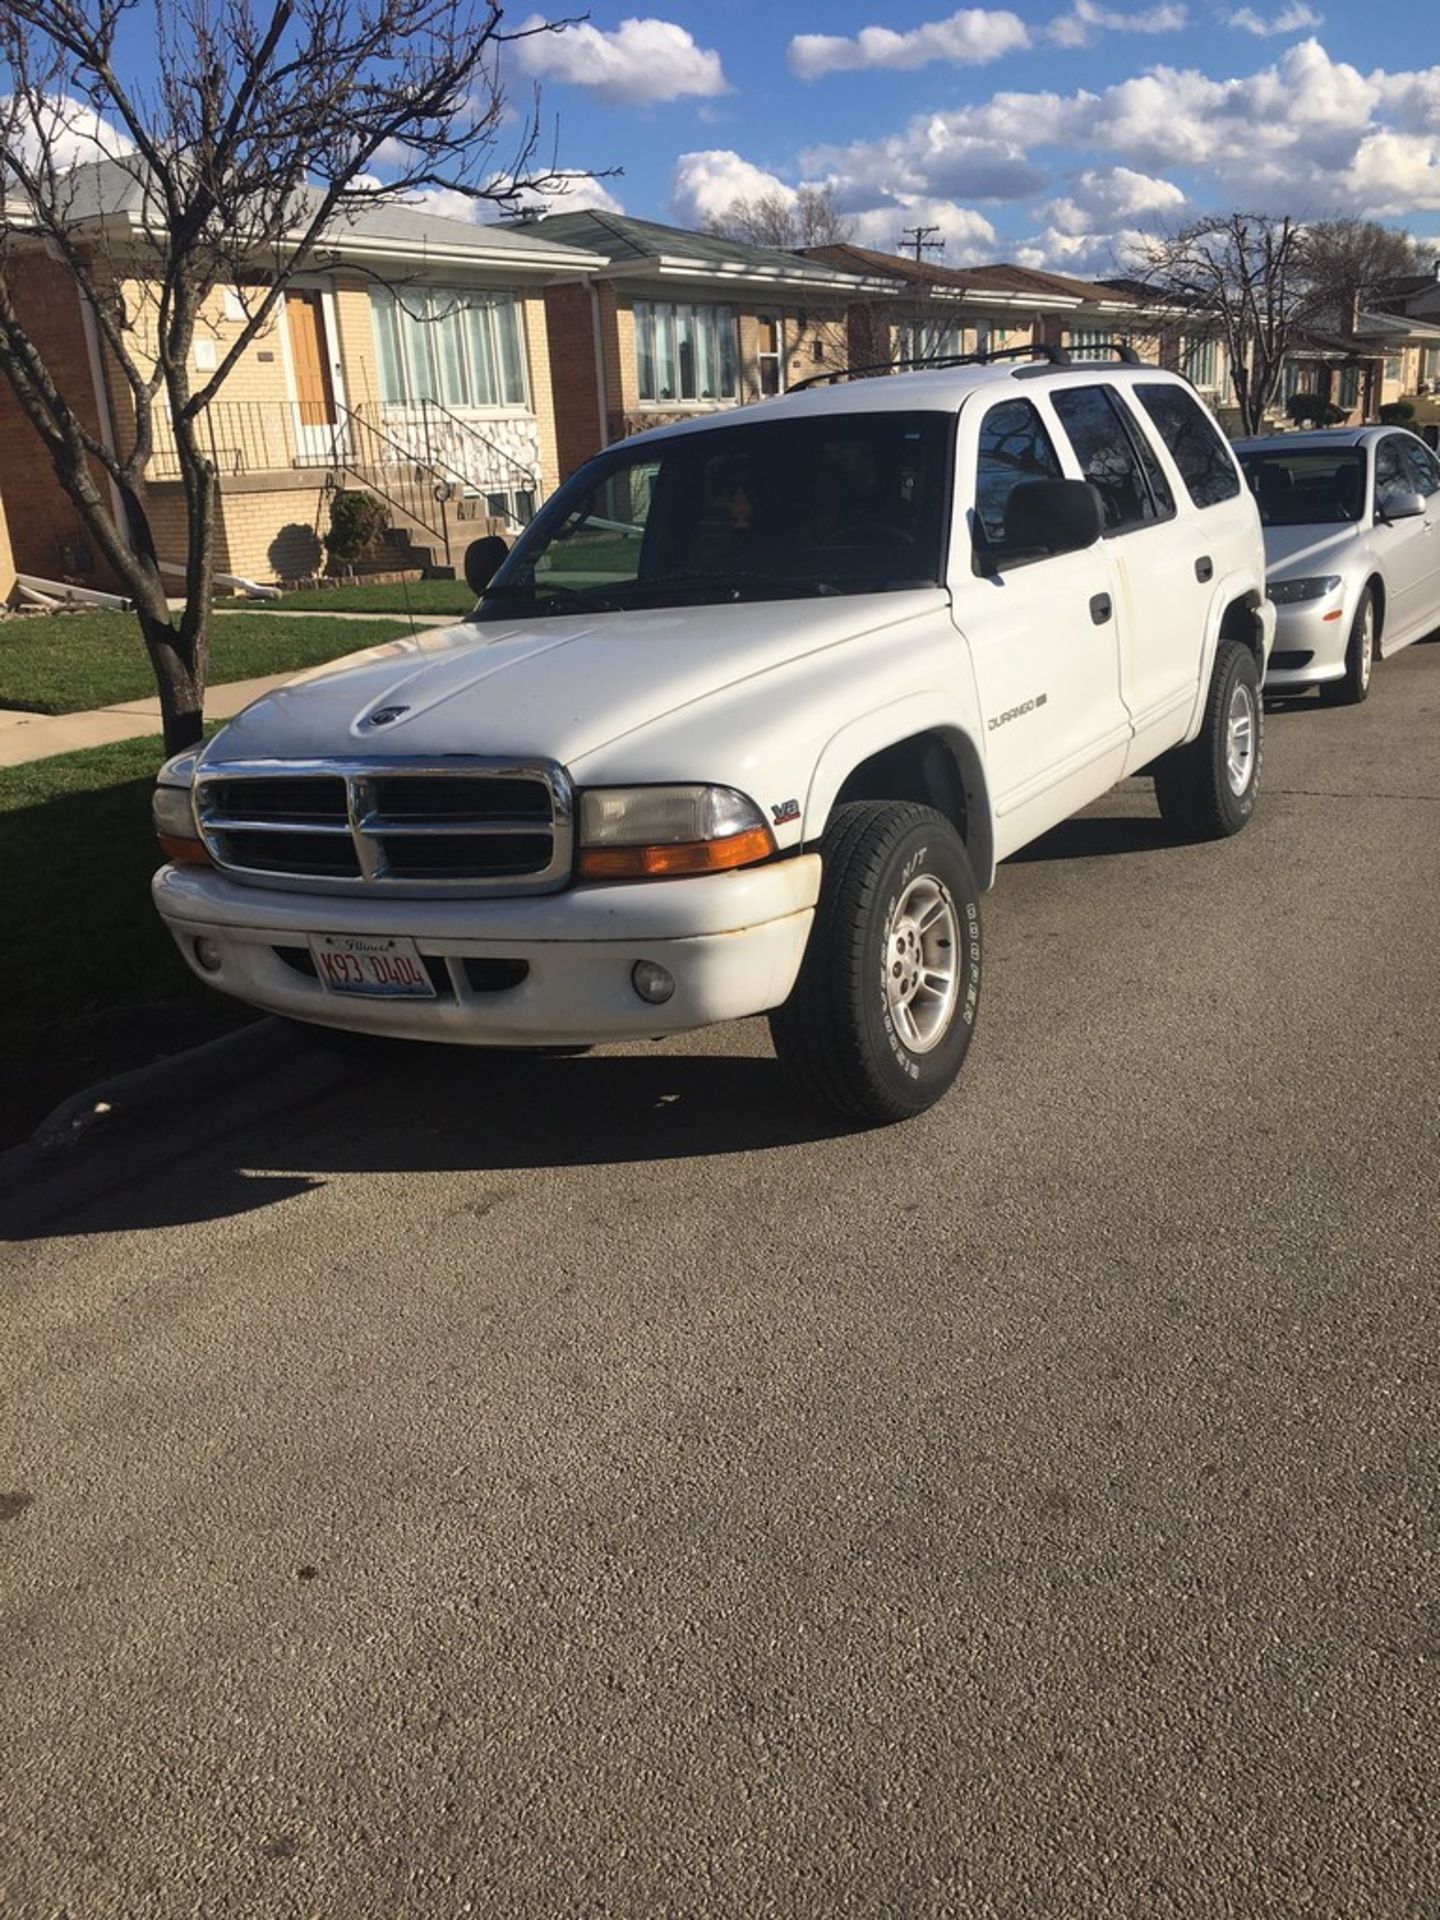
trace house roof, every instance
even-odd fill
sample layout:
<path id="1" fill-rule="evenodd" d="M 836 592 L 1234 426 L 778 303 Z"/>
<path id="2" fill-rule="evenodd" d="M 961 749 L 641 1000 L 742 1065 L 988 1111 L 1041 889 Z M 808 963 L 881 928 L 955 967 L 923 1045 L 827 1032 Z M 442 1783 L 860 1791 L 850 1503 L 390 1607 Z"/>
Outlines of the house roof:
<path id="1" fill-rule="evenodd" d="M 409 265 L 440 265 L 537 271 L 555 274 L 591 271 L 603 264 L 598 255 L 574 246 L 435 213 L 416 203 L 389 201 L 348 208 L 325 232 L 324 247 L 341 259 L 402 261 Z M 147 194 L 143 168 L 136 159 L 104 159 L 79 166 L 68 176 L 70 223 L 76 227 L 121 225 L 139 233 L 146 225 Z M 317 198 L 306 191 L 311 206 Z"/>
<path id="2" fill-rule="evenodd" d="M 883 253 L 846 242 L 803 250 L 806 257 L 873 273 L 881 271 L 911 287 L 923 287 L 935 300 L 978 307 L 1000 307 L 1059 313 L 1071 312 L 1084 305 L 1109 311 L 1128 310 L 1138 304 L 1130 293 L 1103 283 L 1085 281 L 1007 263 L 953 269 L 936 262 Z"/>
<path id="3" fill-rule="evenodd" d="M 589 208 L 551 213 L 505 224 L 511 230 L 590 249 L 604 257 L 607 278 L 632 277 L 684 278 L 786 286 L 800 292 L 831 291 L 842 294 L 897 290 L 892 260 L 876 255 L 884 274 L 877 275 L 872 264 L 845 267 L 820 258 Z"/>

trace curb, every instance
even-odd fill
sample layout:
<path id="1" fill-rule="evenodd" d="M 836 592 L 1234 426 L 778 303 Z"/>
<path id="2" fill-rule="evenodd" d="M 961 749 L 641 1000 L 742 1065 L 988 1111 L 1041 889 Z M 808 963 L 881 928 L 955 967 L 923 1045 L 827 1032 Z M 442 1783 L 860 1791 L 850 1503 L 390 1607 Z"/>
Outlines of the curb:
<path id="1" fill-rule="evenodd" d="M 183 1149 L 199 1147 L 248 1122 L 329 1091 L 355 1075 L 356 1063 L 313 1051 L 279 1019 L 265 1018 L 208 1042 L 91 1086 L 59 1104 L 23 1143 L 0 1155 L 0 1236 L 22 1237 L 38 1224 L 79 1207 L 153 1171 L 157 1161 L 175 1153 L 174 1137 L 156 1139 L 166 1118 L 184 1120 Z M 169 1113 L 190 1103 L 194 1112 Z"/>

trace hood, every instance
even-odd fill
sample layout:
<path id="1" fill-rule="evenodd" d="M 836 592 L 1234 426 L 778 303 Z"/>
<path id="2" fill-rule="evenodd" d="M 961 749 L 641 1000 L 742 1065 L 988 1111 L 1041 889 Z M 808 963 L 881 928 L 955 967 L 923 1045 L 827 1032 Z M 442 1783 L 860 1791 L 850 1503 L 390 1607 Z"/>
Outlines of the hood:
<path id="1" fill-rule="evenodd" d="M 810 654 L 919 617 L 945 601 L 943 589 L 932 589 L 801 601 L 788 600 L 460 625 L 386 643 L 311 671 L 254 702 L 212 739 L 201 757 L 207 767 L 249 758 L 434 757 L 461 753 L 574 760 L 687 705 Z"/>
<path id="2" fill-rule="evenodd" d="M 1263 531 L 1267 576 L 1281 580 L 1345 570 L 1351 548 L 1360 536 L 1360 528 L 1353 523 L 1341 525 L 1311 525 L 1266 527 Z"/>

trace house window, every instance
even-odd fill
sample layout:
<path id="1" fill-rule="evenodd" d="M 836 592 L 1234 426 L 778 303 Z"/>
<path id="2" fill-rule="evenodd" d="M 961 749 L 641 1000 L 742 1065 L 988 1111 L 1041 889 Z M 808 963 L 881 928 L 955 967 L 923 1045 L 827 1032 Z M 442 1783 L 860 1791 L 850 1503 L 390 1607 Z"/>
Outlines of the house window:
<path id="1" fill-rule="evenodd" d="M 958 323 L 916 321 L 903 324 L 900 329 L 899 359 L 925 360 L 959 356 L 964 353 L 963 331 Z"/>
<path id="2" fill-rule="evenodd" d="M 1403 380 L 1403 361 L 1401 353 L 1395 352 L 1385 354 L 1384 365 L 1384 378 L 1385 382 L 1399 385 Z"/>
<path id="3" fill-rule="evenodd" d="M 482 295 L 447 289 L 416 290 L 401 296 L 374 290 L 370 297 L 383 403 L 391 406 L 430 400 L 459 410 L 527 405 L 520 316 L 515 299 L 508 295 Z"/>
<path id="4" fill-rule="evenodd" d="M 1338 404 L 1348 410 L 1355 408 L 1359 402 L 1360 384 L 1360 369 L 1352 364 L 1340 368 L 1338 380 Z"/>
<path id="5" fill-rule="evenodd" d="M 1068 333 L 1067 348 L 1073 359 L 1083 361 L 1107 359 L 1110 355 L 1100 351 L 1115 340 L 1116 336 L 1108 329 L 1084 328 L 1071 328 Z"/>
<path id="6" fill-rule="evenodd" d="M 1317 391 L 1317 371 L 1313 363 L 1300 362 L 1288 359 L 1284 365 L 1282 379 L 1282 397 L 1285 402 L 1298 393 L 1312 393 Z"/>
<path id="7" fill-rule="evenodd" d="M 731 307 L 660 302 L 637 302 L 634 307 L 639 398 L 651 402 L 706 401 L 738 397 L 738 348 L 735 310 Z"/>
<path id="8" fill-rule="evenodd" d="M 1183 370 L 1187 378 L 1201 391 L 1212 392 L 1218 389 L 1218 346 L 1214 337 L 1201 337 L 1187 338 L 1183 358 Z"/>
<path id="9" fill-rule="evenodd" d="M 784 389 L 783 372 L 782 321 L 776 315 L 760 314 L 757 321 L 758 331 L 757 366 L 760 390 L 763 396 L 777 395 Z"/>

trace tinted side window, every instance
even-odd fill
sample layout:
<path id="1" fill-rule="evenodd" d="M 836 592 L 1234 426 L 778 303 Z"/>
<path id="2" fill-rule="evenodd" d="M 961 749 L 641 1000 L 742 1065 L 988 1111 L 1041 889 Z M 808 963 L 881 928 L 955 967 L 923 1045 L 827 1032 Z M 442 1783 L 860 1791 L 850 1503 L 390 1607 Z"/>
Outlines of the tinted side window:
<path id="1" fill-rule="evenodd" d="M 1003 544 L 1005 503 L 1015 487 L 1026 480 L 1063 478 L 1058 457 L 1040 415 L 1030 401 L 1016 398 L 990 408 L 981 425 L 976 481 L 976 513 L 986 540 L 996 546 Z"/>
<path id="2" fill-rule="evenodd" d="M 1103 386 L 1060 389 L 1052 398 L 1087 480 L 1095 486 L 1103 502 L 1106 534 L 1122 532 L 1166 516 L 1174 510 L 1167 488 L 1158 499 L 1146 466 L 1158 472 L 1158 465 L 1149 449 L 1140 445 L 1137 428 L 1133 433 L 1115 396 Z"/>
<path id="3" fill-rule="evenodd" d="M 1375 453 L 1375 489 L 1377 510 L 1388 511 L 1392 501 L 1399 495 L 1413 490 L 1413 482 L 1402 459 L 1404 445 L 1396 436 L 1390 436 L 1380 442 Z"/>
<path id="4" fill-rule="evenodd" d="M 1241 489 L 1234 462 L 1223 440 L 1194 398 L 1178 385 L 1144 383 L 1134 389 L 1175 460 L 1191 499 L 1197 507 L 1207 507 L 1238 496 Z"/>
<path id="5" fill-rule="evenodd" d="M 1412 479 L 1415 489 L 1428 497 L 1440 490 L 1440 465 L 1431 451 L 1420 442 L 1401 442 L 1403 461 Z"/>

